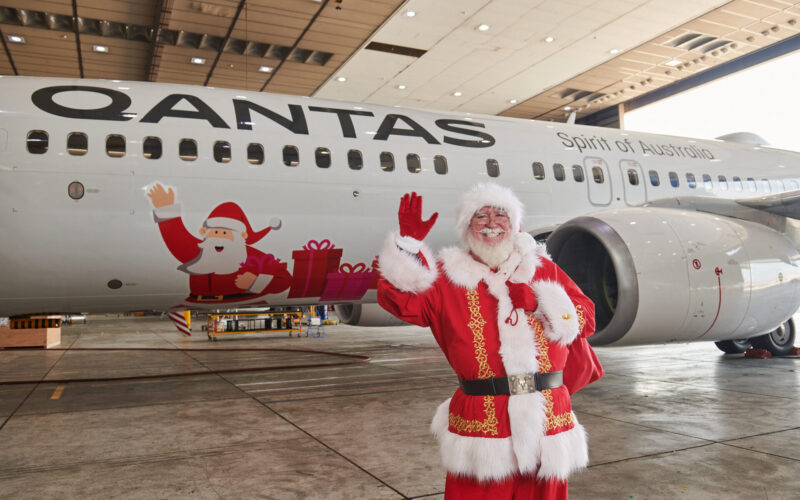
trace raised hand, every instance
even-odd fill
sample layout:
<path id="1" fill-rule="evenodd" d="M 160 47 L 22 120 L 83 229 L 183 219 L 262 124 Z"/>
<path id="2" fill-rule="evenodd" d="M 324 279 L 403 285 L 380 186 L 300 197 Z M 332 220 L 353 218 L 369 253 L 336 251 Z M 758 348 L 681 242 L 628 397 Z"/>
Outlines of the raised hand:
<path id="1" fill-rule="evenodd" d="M 406 236 L 421 241 L 426 237 L 435 223 L 438 217 L 438 212 L 434 213 L 427 221 L 422 221 L 422 197 L 413 192 L 404 194 L 401 200 L 398 215 L 401 236 Z"/>
<path id="2" fill-rule="evenodd" d="M 150 197 L 153 207 L 157 209 L 174 204 L 175 202 L 175 194 L 172 188 L 167 191 L 162 185 L 157 183 L 148 191 L 147 196 Z"/>

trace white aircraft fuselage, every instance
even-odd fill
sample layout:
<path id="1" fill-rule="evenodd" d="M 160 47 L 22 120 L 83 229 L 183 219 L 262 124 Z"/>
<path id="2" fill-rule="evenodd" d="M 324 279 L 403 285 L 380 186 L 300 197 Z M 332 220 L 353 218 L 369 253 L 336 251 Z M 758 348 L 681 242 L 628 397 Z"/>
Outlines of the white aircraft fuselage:
<path id="1" fill-rule="evenodd" d="M 402 193 L 415 191 L 423 196 L 425 216 L 437 211 L 441 214 L 427 242 L 434 248 L 457 243 L 453 220 L 459 195 L 477 182 L 493 181 L 512 187 L 526 207 L 523 229 L 537 236 L 563 231 L 552 250 L 580 285 L 595 283 L 594 300 L 606 301 L 607 341 L 619 344 L 746 338 L 769 331 L 784 322 L 800 306 L 797 221 L 774 208 L 786 205 L 800 182 L 800 154 L 762 147 L 529 120 L 404 109 L 253 92 L 154 83 L 15 77 L 0 77 L 0 317 L 45 312 L 101 312 L 182 308 L 224 309 L 251 305 L 375 303 L 373 261 L 387 233 L 397 227 L 397 207 Z M 234 239 L 248 232 L 247 266 L 214 274 L 198 264 L 197 246 L 216 226 L 229 230 Z M 158 185 L 175 196 L 157 208 L 152 189 Z M 595 242 L 609 257 L 596 260 L 588 250 Z M 592 278 L 586 265 L 612 267 Z M 633 301 L 637 302 L 621 324 L 616 316 Z M 253 242 L 253 234 L 272 225 L 272 231 Z"/>

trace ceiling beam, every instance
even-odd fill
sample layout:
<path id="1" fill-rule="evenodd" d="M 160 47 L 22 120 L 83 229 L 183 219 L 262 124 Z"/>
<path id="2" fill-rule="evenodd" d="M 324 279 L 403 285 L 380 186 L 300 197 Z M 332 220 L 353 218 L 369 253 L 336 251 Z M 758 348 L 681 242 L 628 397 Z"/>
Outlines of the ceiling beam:
<path id="1" fill-rule="evenodd" d="M 226 34 L 219 48 L 216 56 L 210 68 L 203 86 L 207 86 L 216 67 L 223 51 L 229 40 L 232 32 L 244 6 L 245 6 L 247 0 L 241 0 L 238 6 L 235 14 L 232 19 Z"/>
<path id="2" fill-rule="evenodd" d="M 77 0 L 72 0 L 73 20 L 74 33 L 76 38 L 76 45 L 78 62 L 79 66 L 79 70 L 80 78 L 84 78 L 84 72 L 82 58 L 82 54 L 80 38 L 80 31 L 78 19 L 77 6 Z"/>
<path id="3" fill-rule="evenodd" d="M 303 37 L 307 32 L 327 5 L 330 0 L 323 0 L 321 5 L 302 32 L 295 41 L 291 48 L 287 53 L 287 57 L 296 49 Z M 282 66 L 286 59 L 284 57 L 270 74 L 259 91 L 263 92 L 268 85 Z"/>
<path id="4" fill-rule="evenodd" d="M 2 44 L 5 52 L 7 56 L 15 76 L 18 76 L 19 74 L 15 65 L 7 43 L 5 35 L 0 27 L 0 39 L 2 39 Z"/>
<path id="5" fill-rule="evenodd" d="M 158 0 L 156 6 L 154 14 L 153 25 L 151 37 L 151 41 L 149 50 L 147 67 L 145 69 L 145 81 L 154 81 L 157 68 L 155 64 L 158 46 L 158 41 L 162 28 L 166 22 L 167 14 L 164 10 L 164 0 Z"/>

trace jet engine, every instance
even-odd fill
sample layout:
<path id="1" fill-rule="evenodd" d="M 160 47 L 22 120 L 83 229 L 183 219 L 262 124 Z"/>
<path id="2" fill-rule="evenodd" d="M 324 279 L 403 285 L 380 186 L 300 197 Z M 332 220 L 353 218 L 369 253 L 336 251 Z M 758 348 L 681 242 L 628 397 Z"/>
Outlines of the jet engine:
<path id="1" fill-rule="evenodd" d="M 795 312 L 800 304 L 800 255 L 790 240 L 782 234 L 764 225 L 712 214 L 683 210 L 645 207 L 605 211 L 573 219 L 560 226 L 547 240 L 548 249 L 555 261 L 596 304 L 596 332 L 589 340 L 594 345 L 624 345 L 713 340 L 747 339 L 775 330 Z"/>
<path id="2" fill-rule="evenodd" d="M 346 324 L 357 326 L 396 326 L 408 324 L 397 318 L 385 310 L 378 304 L 338 304 L 333 307 L 340 321 Z"/>

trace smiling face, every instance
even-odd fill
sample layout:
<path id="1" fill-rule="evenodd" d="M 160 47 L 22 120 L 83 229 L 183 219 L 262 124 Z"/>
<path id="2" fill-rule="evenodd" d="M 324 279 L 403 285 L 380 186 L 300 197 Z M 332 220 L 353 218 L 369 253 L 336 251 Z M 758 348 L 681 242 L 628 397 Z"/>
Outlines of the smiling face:
<path id="1" fill-rule="evenodd" d="M 192 274 L 205 274 L 209 273 L 224 274 L 229 274 L 237 271 L 245 260 L 247 256 L 246 241 L 247 233 L 220 227 L 204 227 L 199 231 L 203 239 L 198 245 L 200 252 L 194 260 L 181 267 Z"/>
<path id="2" fill-rule="evenodd" d="M 473 257 L 493 269 L 499 266 L 508 259 L 514 247 L 511 228 L 511 222 L 506 212 L 502 209 L 489 206 L 483 206 L 471 218 L 466 237 L 466 241 Z"/>
<path id="3" fill-rule="evenodd" d="M 485 245 L 491 246 L 495 246 L 506 240 L 511 235 L 511 221 L 504 209 L 488 206 L 483 206 L 473 215 L 470 221 L 469 228 L 470 234 L 474 240 Z"/>

